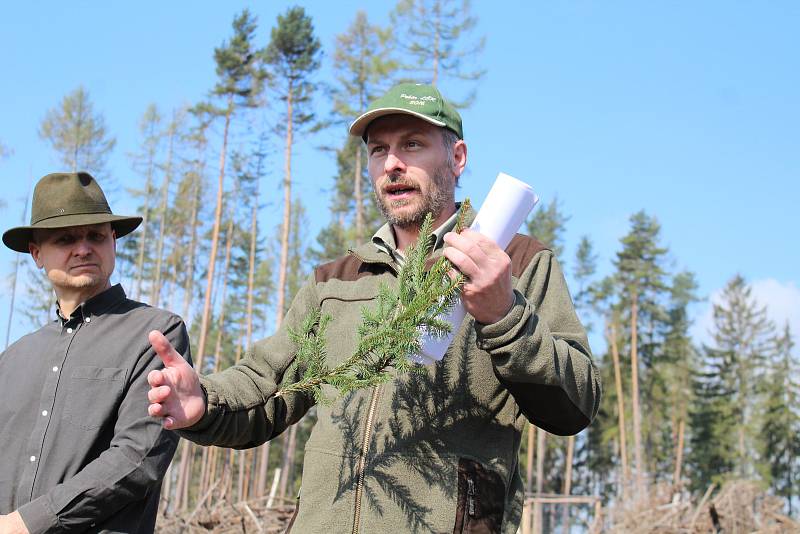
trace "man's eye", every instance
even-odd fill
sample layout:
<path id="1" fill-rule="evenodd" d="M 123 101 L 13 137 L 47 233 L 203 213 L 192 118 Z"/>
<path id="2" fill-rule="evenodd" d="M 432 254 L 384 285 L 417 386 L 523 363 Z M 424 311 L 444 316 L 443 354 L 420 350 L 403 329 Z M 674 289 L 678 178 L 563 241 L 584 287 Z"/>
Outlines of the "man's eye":
<path id="1" fill-rule="evenodd" d="M 98 234 L 91 234 L 89 237 L 90 240 L 96 242 L 101 242 L 105 239 L 105 235 L 97 233 Z"/>
<path id="2" fill-rule="evenodd" d="M 370 154 L 372 155 L 379 154 L 383 152 L 383 147 L 381 146 L 375 146 L 370 150 Z"/>
<path id="3" fill-rule="evenodd" d="M 417 148 L 421 146 L 420 143 L 414 140 L 411 140 L 407 142 L 407 147 L 412 148 Z"/>

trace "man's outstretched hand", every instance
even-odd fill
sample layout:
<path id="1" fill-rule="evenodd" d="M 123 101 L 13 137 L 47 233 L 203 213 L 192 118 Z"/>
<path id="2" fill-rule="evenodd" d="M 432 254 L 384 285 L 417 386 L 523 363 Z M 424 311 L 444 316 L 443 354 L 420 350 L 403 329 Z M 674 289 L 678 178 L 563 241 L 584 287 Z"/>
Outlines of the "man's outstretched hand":
<path id="1" fill-rule="evenodd" d="M 171 430 L 188 427 L 199 421 L 204 414 L 206 409 L 204 396 L 200 384 L 198 374 L 176 350 L 161 332 L 154 330 L 148 334 L 149 341 L 164 364 L 164 369 L 151 371 L 148 375 L 147 379 L 151 388 L 148 393 L 149 406 L 148 411 L 151 416 L 163 418 L 163 427 Z"/>

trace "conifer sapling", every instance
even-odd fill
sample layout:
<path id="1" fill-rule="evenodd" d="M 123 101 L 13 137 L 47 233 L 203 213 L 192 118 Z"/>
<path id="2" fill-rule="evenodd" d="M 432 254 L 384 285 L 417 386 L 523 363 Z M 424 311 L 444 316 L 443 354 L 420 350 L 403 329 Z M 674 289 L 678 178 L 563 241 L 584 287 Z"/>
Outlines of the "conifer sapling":
<path id="1" fill-rule="evenodd" d="M 292 392 L 310 392 L 317 402 L 331 401 L 323 396 L 322 387 L 327 384 L 342 394 L 388 381 L 395 375 L 415 370 L 411 356 L 420 352 L 422 335 L 430 334 L 436 337 L 447 335 L 452 326 L 443 318 L 456 302 L 465 279 L 461 272 L 452 277 L 447 274 L 455 267 L 443 256 L 437 259 L 430 268 L 426 270 L 427 261 L 434 243 L 432 233 L 433 217 L 429 212 L 421 226 L 417 243 L 409 248 L 406 261 L 398 272 L 398 286 L 395 291 L 381 284 L 375 309 L 362 308 L 362 322 L 358 329 L 359 342 L 353 354 L 338 366 L 331 368 L 326 361 L 326 329 L 332 318 L 315 310 L 308 315 L 298 330 L 290 329 L 288 335 L 297 348 L 292 371 L 299 369 L 303 372 L 299 381 L 282 386 L 275 396 L 280 396 Z M 459 232 L 464 228 L 466 215 L 471 205 L 468 198 L 461 205 L 454 232 Z"/>

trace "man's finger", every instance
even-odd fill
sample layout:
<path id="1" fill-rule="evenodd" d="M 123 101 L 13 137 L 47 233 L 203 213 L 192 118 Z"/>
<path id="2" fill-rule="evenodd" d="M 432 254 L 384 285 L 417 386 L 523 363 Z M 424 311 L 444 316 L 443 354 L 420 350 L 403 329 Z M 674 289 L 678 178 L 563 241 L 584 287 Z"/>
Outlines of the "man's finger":
<path id="1" fill-rule="evenodd" d="M 155 351 L 166 367 L 174 367 L 186 364 L 185 360 L 181 356 L 173 347 L 167 338 L 160 332 L 155 329 L 148 334 L 148 338 Z"/>
<path id="2" fill-rule="evenodd" d="M 147 380 L 149 385 L 154 388 L 165 384 L 165 378 L 161 370 L 151 370 L 147 376 Z"/>
<path id="3" fill-rule="evenodd" d="M 476 263 L 482 263 L 487 256 L 484 250 L 476 239 L 476 237 L 481 235 L 474 232 L 468 235 L 458 234 L 450 232 L 444 235 L 444 240 L 447 245 L 460 251 L 470 257 Z"/>
<path id="4" fill-rule="evenodd" d="M 504 252 L 495 242 L 486 236 L 480 233 L 470 229 L 464 229 L 460 235 L 476 244 L 487 256 L 491 256 L 500 253 Z"/>
<path id="5" fill-rule="evenodd" d="M 455 247 L 446 247 L 443 252 L 444 256 L 461 272 L 469 278 L 475 277 L 479 273 L 479 269 L 473 259 L 465 253 Z"/>
<path id="6" fill-rule="evenodd" d="M 150 389 L 147 394 L 148 400 L 152 403 L 163 403 L 169 396 L 171 392 L 171 388 L 168 386 L 162 386 Z"/>
<path id="7" fill-rule="evenodd" d="M 156 404 L 150 404 L 148 407 L 148 413 L 150 416 L 157 417 L 163 417 L 163 406 L 160 404 L 154 403 Z"/>

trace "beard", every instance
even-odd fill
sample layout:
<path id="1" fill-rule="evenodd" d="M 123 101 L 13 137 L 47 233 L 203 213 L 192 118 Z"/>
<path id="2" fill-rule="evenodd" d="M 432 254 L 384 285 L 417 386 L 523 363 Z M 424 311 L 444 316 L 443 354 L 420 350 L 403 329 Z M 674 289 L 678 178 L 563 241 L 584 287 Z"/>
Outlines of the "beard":
<path id="1" fill-rule="evenodd" d="M 90 273 L 83 273 L 75 275 L 71 275 L 60 269 L 52 269 L 46 273 L 48 278 L 54 286 L 66 289 L 82 289 L 93 288 L 103 286 L 108 282 L 108 278 L 102 272 Z"/>
<path id="2" fill-rule="evenodd" d="M 406 200 L 408 199 L 394 200 L 384 198 L 377 186 L 372 189 L 377 204 L 386 221 L 392 225 L 401 228 L 417 227 L 421 226 L 427 214 L 431 213 L 435 220 L 448 204 L 453 202 L 454 197 L 452 184 L 455 179 L 452 171 L 446 165 L 436 169 L 431 177 L 430 188 L 427 194 L 422 196 L 418 199 Z M 407 182 L 395 176 L 390 178 L 391 182 L 404 184 L 419 190 L 419 187 L 415 184 Z M 408 205 L 418 201 L 416 208 L 410 211 L 395 212 L 394 210 Z"/>

